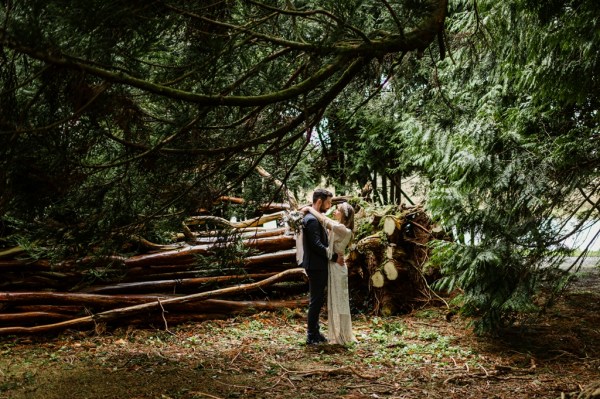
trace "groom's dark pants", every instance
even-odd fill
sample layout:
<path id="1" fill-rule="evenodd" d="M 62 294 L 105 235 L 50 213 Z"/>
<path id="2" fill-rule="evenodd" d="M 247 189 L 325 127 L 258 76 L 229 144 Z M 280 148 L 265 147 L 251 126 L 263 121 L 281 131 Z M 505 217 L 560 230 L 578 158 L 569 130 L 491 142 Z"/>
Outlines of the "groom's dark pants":
<path id="1" fill-rule="evenodd" d="M 309 336 L 315 336 L 319 334 L 319 316 L 326 299 L 325 290 L 328 280 L 328 269 L 322 270 L 307 270 L 307 273 L 309 281 L 309 303 L 307 319 L 307 328 Z"/>

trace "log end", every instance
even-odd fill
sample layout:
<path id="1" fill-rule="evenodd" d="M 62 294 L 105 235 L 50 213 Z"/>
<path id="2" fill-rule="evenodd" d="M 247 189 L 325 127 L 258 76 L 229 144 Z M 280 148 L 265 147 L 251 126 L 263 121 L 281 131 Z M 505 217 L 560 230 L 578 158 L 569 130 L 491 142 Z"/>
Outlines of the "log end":
<path id="1" fill-rule="evenodd" d="M 384 283 L 384 278 L 383 274 L 379 271 L 376 271 L 371 277 L 372 285 L 377 288 L 379 288 L 383 287 Z"/>
<path id="2" fill-rule="evenodd" d="M 388 260 L 383 266 L 383 270 L 388 280 L 396 280 L 398 276 L 398 272 L 394 261 L 390 260 Z"/>

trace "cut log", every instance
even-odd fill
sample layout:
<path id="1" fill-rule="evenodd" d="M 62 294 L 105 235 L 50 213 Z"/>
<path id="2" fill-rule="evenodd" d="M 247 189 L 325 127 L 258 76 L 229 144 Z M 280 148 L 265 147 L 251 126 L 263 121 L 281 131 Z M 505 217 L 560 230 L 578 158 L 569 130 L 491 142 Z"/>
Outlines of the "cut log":
<path id="1" fill-rule="evenodd" d="M 286 308 L 291 309 L 305 307 L 308 303 L 308 298 L 299 299 L 273 300 L 265 301 L 208 299 L 203 301 L 191 302 L 180 304 L 175 303 L 168 305 L 164 305 L 164 309 L 172 315 L 178 313 L 209 314 L 227 314 L 229 315 L 247 313 L 251 313 L 259 311 L 274 311 Z M 76 314 L 91 310 L 83 306 L 39 305 L 24 305 L 15 307 L 8 313 L 4 313 L 0 314 L 0 324 L 5 325 L 9 325 L 38 324 L 42 321 L 57 320 L 66 320 L 72 318 Z"/>
<path id="2" fill-rule="evenodd" d="M 397 300 L 392 292 L 386 291 L 381 295 L 379 307 L 379 312 L 382 316 L 387 317 L 391 316 L 397 313 L 397 308 L 396 304 Z"/>
<path id="3" fill-rule="evenodd" d="M 395 216 L 391 215 L 386 215 L 383 219 L 383 230 L 385 234 L 389 237 L 396 235 L 401 231 L 402 225 L 402 220 Z"/>
<path id="4" fill-rule="evenodd" d="M 222 218 L 214 216 L 194 216 L 187 219 L 185 223 L 188 225 L 199 225 L 208 223 L 208 222 L 231 229 L 241 229 L 251 227 L 256 227 L 271 221 L 282 219 L 286 212 L 282 211 L 271 214 L 263 215 L 259 217 L 237 222 L 231 222 Z"/>
<path id="5" fill-rule="evenodd" d="M 255 239 L 278 236 L 285 234 L 285 228 L 270 229 L 266 230 L 259 228 L 250 228 L 238 235 L 242 238 Z M 217 236 L 199 237 L 201 236 L 195 238 L 195 244 L 209 244 L 219 242 L 224 242 L 235 241 L 237 237 L 233 236 L 225 237 L 221 235 L 215 235 Z"/>
<path id="6" fill-rule="evenodd" d="M 221 202 L 227 202 L 237 204 L 243 204 L 246 202 L 243 198 L 227 196 L 221 196 L 214 201 L 213 202 L 215 205 L 220 203 Z"/>
<path id="7" fill-rule="evenodd" d="M 287 263 L 295 262 L 296 248 L 292 249 L 259 255 L 246 257 L 244 260 L 244 267 L 250 267 L 258 265 L 265 265 Z"/>
<path id="8" fill-rule="evenodd" d="M 357 243 L 356 248 L 360 253 L 364 254 L 368 252 L 374 252 L 379 253 L 382 249 L 384 245 L 378 233 L 373 235 L 369 236 L 362 239 Z"/>
<path id="9" fill-rule="evenodd" d="M 267 203 L 269 204 L 264 204 L 260 205 L 258 209 L 263 212 L 289 211 L 294 208 L 289 204 L 285 203 Z"/>
<path id="10" fill-rule="evenodd" d="M 375 272 L 375 273 L 371 275 L 371 280 L 373 287 L 380 288 L 384 286 L 384 277 L 380 270 Z"/>
<path id="11" fill-rule="evenodd" d="M 180 304 L 176 303 L 164 305 L 165 310 L 172 312 L 207 313 L 227 313 L 252 310 L 259 311 L 273 311 L 280 310 L 284 308 L 296 308 L 305 307 L 308 303 L 308 298 L 302 299 L 281 300 L 267 301 L 233 300 L 212 299 L 208 299 L 201 301 L 191 302 Z"/>
<path id="12" fill-rule="evenodd" d="M 199 255 L 207 255 L 213 246 L 214 245 L 209 244 L 203 245 L 187 246 L 180 249 L 149 254 L 133 256 L 125 260 L 125 265 L 129 267 L 165 264 L 186 264 L 194 262 L 194 256 Z"/>
<path id="13" fill-rule="evenodd" d="M 269 252 L 285 250 L 295 248 L 295 240 L 294 236 L 290 235 L 279 235 L 274 237 L 254 238 L 250 238 L 243 241 L 244 246 L 257 250 L 261 252 Z"/>
<path id="14" fill-rule="evenodd" d="M 125 260 L 125 266 L 130 267 L 153 265 L 176 264 L 187 264 L 195 262 L 195 256 L 202 255 L 207 256 L 224 245 L 230 245 L 233 243 L 224 243 L 222 244 L 216 243 L 214 244 L 207 244 L 190 246 L 186 246 L 179 249 L 135 256 Z M 295 240 L 293 236 L 278 235 L 274 237 L 268 237 L 257 239 L 248 239 L 243 241 L 244 246 L 258 250 L 267 252 L 276 250 L 293 248 L 295 245 Z"/>
<path id="15" fill-rule="evenodd" d="M 197 304 L 190 304 L 190 310 L 181 307 L 165 306 L 165 314 L 150 313 L 142 317 L 139 316 L 125 319 L 127 325 L 153 325 L 156 327 L 164 327 L 166 319 L 167 325 L 229 318 L 233 316 L 255 314 L 256 312 L 273 311 L 278 311 L 284 309 L 294 309 L 306 307 L 308 304 L 308 299 L 300 300 L 266 301 L 232 301 L 210 300 L 201 301 Z M 211 306 L 203 306 L 199 309 L 196 305 L 206 304 Z M 297 316 L 301 317 L 299 313 Z"/>
<path id="16" fill-rule="evenodd" d="M 141 248 L 152 251 L 159 251 L 176 250 L 184 245 L 180 243 L 172 244 L 165 244 L 167 245 L 153 243 L 148 240 L 141 237 L 136 236 L 132 237 L 132 241 Z"/>
<path id="17" fill-rule="evenodd" d="M 172 298 L 174 296 L 164 295 L 105 295 L 71 292 L 73 293 L 40 291 L 32 292 L 0 292 L 0 303 L 15 304 L 45 304 L 76 305 L 102 307 L 113 307 L 133 305 Z"/>
<path id="18" fill-rule="evenodd" d="M 8 306 L 11 312 L 17 313 L 38 312 L 42 312 L 55 313 L 75 315 L 76 314 L 82 314 L 86 311 L 86 307 L 82 305 L 44 305 L 36 304 L 34 305 L 26 305 Z"/>
<path id="19" fill-rule="evenodd" d="M 393 260 L 387 260 L 384 264 L 382 268 L 384 273 L 387 278 L 387 279 L 392 281 L 397 279 L 398 275 L 398 271 L 396 266 L 396 262 Z"/>
<path id="20" fill-rule="evenodd" d="M 128 269 L 126 274 L 118 282 L 152 281 L 155 280 L 165 280 L 189 278 L 207 277 L 227 275 L 233 275 L 240 274 L 240 266 L 234 267 L 200 268 L 196 265 L 192 264 L 185 264 L 181 265 L 153 265 Z"/>
<path id="21" fill-rule="evenodd" d="M 162 310 L 164 305 L 175 303 L 184 303 L 211 298 L 218 296 L 229 294 L 246 292 L 267 286 L 291 275 L 300 275 L 305 273 L 304 268 L 295 268 L 283 272 L 261 281 L 254 283 L 238 286 L 225 288 L 212 291 L 189 295 L 177 298 L 172 298 L 154 302 L 146 303 L 118 309 L 114 309 L 93 315 L 52 324 L 29 327 L 17 326 L 0 328 L 0 335 L 19 334 L 32 334 L 53 332 L 77 326 L 78 327 L 99 322 L 105 322 L 131 316 L 139 312 L 151 310 Z"/>
<path id="22" fill-rule="evenodd" d="M 122 283 L 113 285 L 97 286 L 93 286 L 82 290 L 82 292 L 102 294 L 117 293 L 135 293 L 150 292 L 154 293 L 163 292 L 169 292 L 174 294 L 183 290 L 191 288 L 196 288 L 210 284 L 221 284 L 234 283 L 242 281 L 262 279 L 270 277 L 276 273 L 267 273 L 263 274 L 244 274 L 221 276 L 183 279 Z"/>
<path id="23" fill-rule="evenodd" d="M 71 315 L 67 315 L 59 313 L 38 311 L 31 311 L 33 312 L 17 313 L 8 313 L 0 314 L 0 325 L 13 325 L 17 324 L 24 325 L 38 324 L 41 322 L 53 321 L 62 320 L 67 320 L 73 317 Z"/>
<path id="24" fill-rule="evenodd" d="M 14 247 L 1 250 L 0 251 L 0 258 L 12 258 L 17 255 L 19 255 L 25 252 L 24 248 L 20 246 L 16 246 Z"/>
<path id="25" fill-rule="evenodd" d="M 33 262 L 28 262 L 14 259 L 10 260 L 0 260 L 0 272 L 15 272 L 43 270 L 51 271 L 51 267 L 48 262 L 39 261 Z"/>
<path id="26" fill-rule="evenodd" d="M 398 260 L 402 259 L 406 256 L 406 252 L 401 248 L 395 245 L 396 244 L 392 244 L 387 246 L 385 255 L 387 259 L 391 259 Z"/>

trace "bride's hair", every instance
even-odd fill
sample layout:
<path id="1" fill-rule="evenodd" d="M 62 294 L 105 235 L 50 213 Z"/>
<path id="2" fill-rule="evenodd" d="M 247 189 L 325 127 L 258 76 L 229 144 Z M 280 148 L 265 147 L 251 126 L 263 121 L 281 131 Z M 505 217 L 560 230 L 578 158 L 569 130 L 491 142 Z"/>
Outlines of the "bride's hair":
<path id="1" fill-rule="evenodd" d="M 354 209 L 350 204 L 346 202 L 343 202 L 338 205 L 338 209 L 341 211 L 342 215 L 341 223 L 351 230 L 354 230 L 354 213 L 355 215 Z"/>

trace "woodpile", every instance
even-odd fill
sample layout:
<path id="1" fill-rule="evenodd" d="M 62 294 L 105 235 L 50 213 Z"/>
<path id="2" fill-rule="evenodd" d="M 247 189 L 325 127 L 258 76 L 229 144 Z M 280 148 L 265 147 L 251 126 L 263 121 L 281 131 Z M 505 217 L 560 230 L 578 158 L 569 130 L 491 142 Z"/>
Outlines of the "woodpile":
<path id="1" fill-rule="evenodd" d="M 426 267 L 429 253 L 428 242 L 435 238 L 440 239 L 446 238 L 441 228 L 433 224 L 421 206 L 403 206 L 376 210 L 357 215 L 357 233 L 362 234 L 351 248 L 347 257 L 349 272 L 349 285 L 353 304 L 374 313 L 386 316 L 409 312 L 436 298 L 435 294 L 430 288 L 429 284 L 439 277 L 436 269 Z"/>
<path id="2" fill-rule="evenodd" d="M 260 311 L 306 307 L 308 287 L 304 271 L 295 264 L 295 236 L 285 221 L 289 211 L 285 206 L 278 206 L 269 213 L 253 219 L 234 222 L 210 215 L 191 217 L 171 245 L 157 245 L 140 238 L 135 239 L 140 251 L 134 255 L 82 259 L 52 263 L 46 260 L 28 260 L 22 249 L 17 247 L 0 249 L 0 335 L 44 333 L 60 331 L 70 328 L 100 328 L 105 325 L 132 324 L 164 328 L 182 322 L 223 318 Z M 421 207 L 391 207 L 385 210 L 369 210 L 362 206 L 357 216 L 358 231 L 354 243 L 347 253 L 352 306 L 356 310 L 386 315 L 409 311 L 432 298 L 427 281 L 431 276 L 424 273 L 423 268 L 428 252 L 427 242 L 437 233 Z M 263 227 L 269 221 L 272 227 Z"/>

